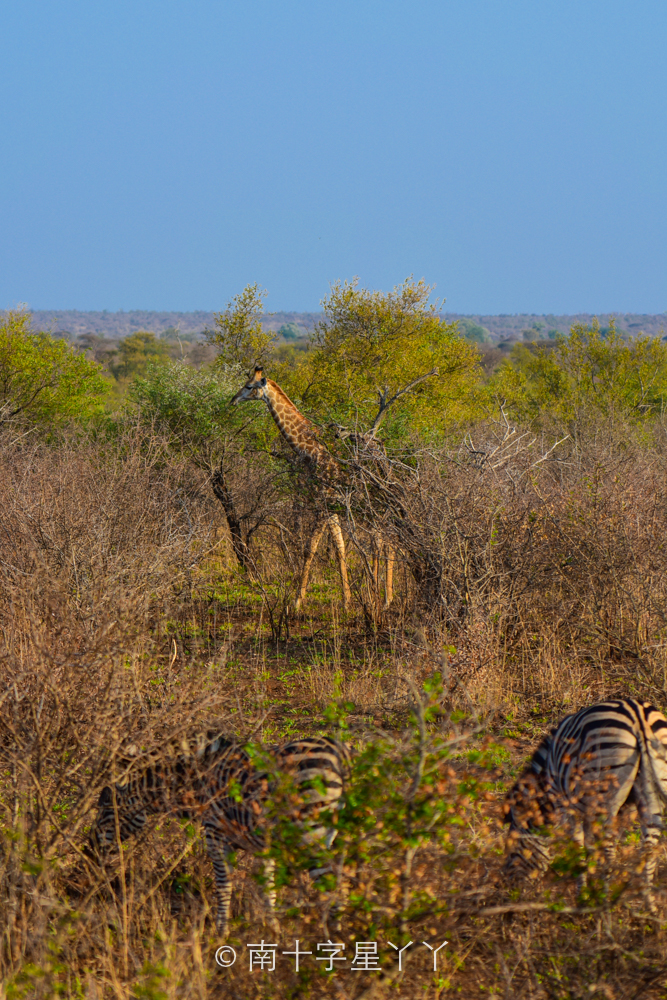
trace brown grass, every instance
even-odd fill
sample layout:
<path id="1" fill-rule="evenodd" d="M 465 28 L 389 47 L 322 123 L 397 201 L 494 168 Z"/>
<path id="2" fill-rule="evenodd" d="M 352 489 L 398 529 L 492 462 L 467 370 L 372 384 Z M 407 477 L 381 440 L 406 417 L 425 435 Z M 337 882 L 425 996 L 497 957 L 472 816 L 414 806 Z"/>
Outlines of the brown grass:
<path id="1" fill-rule="evenodd" d="M 516 895 L 502 883 L 502 793 L 542 733 L 560 716 L 606 695 L 632 693 L 665 705 L 665 569 L 667 449 L 659 428 L 651 445 L 599 428 L 540 464 L 540 442 L 496 469 L 464 451 L 422 456 L 416 472 L 392 472 L 382 503 L 362 467 L 348 526 L 361 547 L 369 543 L 361 528 L 375 518 L 398 549 L 396 601 L 382 613 L 360 556 L 350 553 L 355 610 L 347 619 L 341 611 L 334 560 L 322 549 L 303 617 L 290 616 L 289 607 L 309 522 L 300 499 L 283 495 L 278 511 L 251 539 L 255 575 L 239 570 L 210 483 L 173 455 L 159 436 L 129 428 L 113 439 L 73 436 L 59 442 L 6 443 L 0 459 L 0 748 L 0 893 L 0 971 L 5 995 L 33 997 L 369 997 L 660 997 L 667 991 L 664 924 L 643 913 L 636 877 L 637 847 L 630 836 L 612 879 L 620 893 L 613 903 L 601 893 L 583 906 L 567 868 Z M 246 943 L 274 939 L 266 921 L 253 858 L 240 858 L 230 941 L 240 956 L 231 970 L 216 967 L 212 874 L 200 840 L 169 816 L 101 872 L 80 854 L 100 789 L 116 772 L 118 758 L 131 743 L 151 751 L 178 737 L 215 724 L 228 733 L 269 741 L 331 728 L 327 705 L 342 703 L 356 749 L 381 745 L 377 834 L 341 832 L 338 881 L 319 889 L 296 872 L 282 890 L 280 952 L 327 941 L 378 940 L 383 975 L 341 970 L 327 977 L 311 956 L 297 976 L 292 959 L 279 955 L 275 973 L 249 972 Z M 413 857 L 405 825 L 419 803 L 449 802 L 461 825 L 439 819 Z M 442 675 L 437 712 L 424 724 L 421 743 L 414 727 L 416 690 Z M 404 975 L 398 977 L 390 941 L 397 942 L 413 939 Z M 447 942 L 437 974 L 421 941 Z M 433 772 L 414 785 L 420 752 Z M 439 739 L 453 740 L 448 755 L 436 746 Z M 658 874 L 660 915 L 667 914 Z"/>

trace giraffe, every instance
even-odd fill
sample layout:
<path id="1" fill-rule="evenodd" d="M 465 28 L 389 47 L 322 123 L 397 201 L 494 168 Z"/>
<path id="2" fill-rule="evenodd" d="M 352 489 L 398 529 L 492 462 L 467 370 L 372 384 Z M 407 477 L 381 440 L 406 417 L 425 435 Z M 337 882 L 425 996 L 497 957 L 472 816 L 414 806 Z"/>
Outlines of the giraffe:
<path id="1" fill-rule="evenodd" d="M 340 468 L 328 450 L 318 439 L 316 428 L 297 408 L 282 389 L 273 381 L 264 377 L 262 367 L 256 367 L 253 375 L 232 399 L 233 404 L 254 400 L 263 400 L 267 405 L 270 413 L 282 437 L 297 456 L 326 479 L 336 482 L 340 477 Z M 348 578 L 345 545 L 339 516 L 334 512 L 319 520 L 310 539 L 300 582 L 295 608 L 299 612 L 305 597 L 309 574 L 321 540 L 326 530 L 330 532 L 335 547 L 342 587 L 344 609 L 348 610 L 352 601 Z"/>
<path id="2" fill-rule="evenodd" d="M 253 375 L 232 399 L 233 404 L 254 400 L 263 400 L 267 405 L 270 413 L 282 437 L 298 457 L 317 471 L 321 477 L 335 483 L 343 478 L 341 467 L 318 437 L 316 428 L 298 409 L 281 388 L 273 380 L 265 378 L 262 367 L 256 367 Z M 343 603 L 346 610 L 350 607 L 351 597 L 348 579 L 345 546 L 340 520 L 334 512 L 319 520 L 310 538 L 294 608 L 299 611 L 304 601 L 311 568 L 324 533 L 328 529 L 334 542 L 343 591 Z M 391 603 L 393 578 L 393 550 L 388 549 L 385 594 L 385 608 Z M 382 542 L 378 535 L 374 533 L 374 544 L 373 575 L 377 593 L 379 582 L 379 564 Z"/>

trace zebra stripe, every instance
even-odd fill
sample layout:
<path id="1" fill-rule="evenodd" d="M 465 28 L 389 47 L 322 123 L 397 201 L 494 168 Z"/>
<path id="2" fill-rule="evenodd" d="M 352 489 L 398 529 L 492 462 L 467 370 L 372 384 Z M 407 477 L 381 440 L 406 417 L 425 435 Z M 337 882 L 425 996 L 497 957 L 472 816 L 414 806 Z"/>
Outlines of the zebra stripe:
<path id="1" fill-rule="evenodd" d="M 507 796 L 505 811 L 510 830 L 508 839 L 510 851 L 505 870 L 511 876 L 536 875 L 545 870 L 550 860 L 548 838 L 539 828 L 565 822 L 572 827 L 573 837 L 582 849 L 591 839 L 596 823 L 602 821 L 605 856 L 611 861 L 615 852 L 614 824 L 620 809 L 631 800 L 637 805 L 646 860 L 644 870 L 646 897 L 652 907 L 651 887 L 657 862 L 656 848 L 663 826 L 662 815 L 667 796 L 667 719 L 650 703 L 624 699 L 593 705 L 567 717 L 539 745 L 526 769 Z"/>
<path id="2" fill-rule="evenodd" d="M 304 844 L 322 840 L 330 847 L 336 835 L 336 829 L 317 822 L 320 810 L 333 808 L 339 803 L 350 762 L 350 751 L 346 746 L 328 737 L 310 737 L 267 748 L 259 767 L 244 746 L 220 738 L 207 742 L 199 741 L 194 751 L 190 748 L 174 757 L 156 757 L 140 775 L 126 783 L 104 787 L 99 798 L 97 819 L 90 833 L 90 853 L 98 858 L 115 845 L 140 832 L 151 815 L 174 814 L 184 818 L 198 819 L 204 828 L 207 851 L 213 865 L 217 894 L 217 928 L 224 933 L 228 924 L 232 887 L 232 872 L 227 858 L 233 850 L 256 852 L 265 849 L 271 800 L 276 790 L 276 777 L 283 775 L 292 781 L 296 794 L 283 810 L 284 815 L 300 827 Z M 271 858 L 264 863 L 268 887 L 266 894 L 270 911 L 274 909 L 273 863 Z M 324 870 L 310 872 L 314 876 Z"/>

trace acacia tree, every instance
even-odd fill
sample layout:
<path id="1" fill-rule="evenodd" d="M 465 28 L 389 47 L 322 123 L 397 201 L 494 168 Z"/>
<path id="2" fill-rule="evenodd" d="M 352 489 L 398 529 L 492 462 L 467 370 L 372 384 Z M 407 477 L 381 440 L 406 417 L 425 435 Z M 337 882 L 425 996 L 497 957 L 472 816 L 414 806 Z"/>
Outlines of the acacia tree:
<path id="1" fill-rule="evenodd" d="M 181 361 L 166 363 L 161 358 L 148 363 L 144 375 L 135 378 L 129 390 L 129 397 L 138 407 L 143 419 L 169 432 L 176 446 L 186 452 L 193 464 L 206 472 L 214 494 L 223 508 L 235 554 L 243 569 L 254 568 L 249 546 L 252 536 L 266 519 L 275 495 L 276 474 L 270 459 L 267 471 L 265 454 L 262 463 L 252 461 L 252 452 L 266 450 L 265 431 L 271 432 L 261 420 L 261 412 L 242 413 L 228 404 L 244 378 L 244 370 L 266 360 L 270 355 L 275 336 L 262 330 L 261 318 L 265 293 L 254 283 L 248 286 L 228 303 L 226 309 L 215 315 L 215 329 L 205 331 L 206 340 L 215 347 L 218 355 L 214 364 L 198 371 Z M 248 430 L 254 423 L 259 425 L 254 434 Z"/>
<path id="2" fill-rule="evenodd" d="M 30 324 L 30 314 L 20 310 L 8 311 L 0 321 L 0 425 L 14 419 L 25 418 L 50 425 L 75 417 L 80 419 L 99 411 L 109 390 L 109 383 L 100 366 L 77 351 L 64 339 L 57 339 L 44 332 L 32 332 Z"/>
<path id="3" fill-rule="evenodd" d="M 346 512 L 348 530 L 365 562 L 377 608 L 379 604 L 379 552 L 384 547 L 390 565 L 396 543 L 407 557 L 420 591 L 425 577 L 418 526 L 413 523 L 414 506 L 406 502 L 405 472 L 416 463 L 415 445 L 418 440 L 431 444 L 448 435 L 453 420 L 466 416 L 481 375 L 477 348 L 461 337 L 456 324 L 446 324 L 438 314 L 438 304 L 430 301 L 431 287 L 410 278 L 388 293 L 360 288 L 357 281 L 336 283 L 322 303 L 324 315 L 311 338 L 311 349 L 294 365 L 272 364 L 271 376 L 287 389 L 294 401 L 317 423 L 333 425 L 336 437 L 346 439 L 351 445 L 346 457 L 347 475 L 342 477 L 336 500 Z M 435 556 L 441 574 L 441 553 Z M 403 463 L 394 461 L 402 452 Z"/>
<path id="4" fill-rule="evenodd" d="M 357 280 L 336 283 L 322 303 L 325 318 L 315 327 L 311 350 L 297 366 L 291 380 L 304 405 L 321 418 L 342 422 L 375 436 L 382 423 L 385 437 L 396 439 L 410 430 L 431 437 L 442 432 L 447 415 L 453 414 L 480 379 L 479 356 L 476 348 L 461 337 L 455 324 L 446 324 L 437 313 L 437 302 L 429 302 L 432 289 L 422 280 L 409 279 L 388 293 L 360 288 Z"/>
<path id="5" fill-rule="evenodd" d="M 273 353 L 273 348 L 277 338 L 273 332 L 264 330 L 261 320 L 266 292 L 261 290 L 258 284 L 249 285 L 229 302 L 225 310 L 215 314 L 215 329 L 206 331 L 207 342 L 213 345 L 218 352 L 217 365 L 239 365 L 246 369 L 251 369 L 256 365 L 265 366 Z"/>

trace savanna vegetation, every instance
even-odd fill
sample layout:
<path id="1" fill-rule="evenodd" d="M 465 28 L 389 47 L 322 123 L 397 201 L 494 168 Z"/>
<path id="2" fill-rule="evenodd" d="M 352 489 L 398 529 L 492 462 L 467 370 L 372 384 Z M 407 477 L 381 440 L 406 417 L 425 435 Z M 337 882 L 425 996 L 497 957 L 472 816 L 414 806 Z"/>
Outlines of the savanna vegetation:
<path id="1" fill-rule="evenodd" d="M 578 326 L 541 344 L 521 343 L 490 368 L 482 364 L 483 333 L 469 336 L 441 319 L 426 284 L 410 280 L 387 294 L 336 283 L 305 351 L 262 326 L 262 290 L 251 285 L 218 314 L 200 358 L 142 332 L 112 357 L 100 357 L 33 330 L 25 314 L 7 313 L 0 326 L 0 531 L 0 894 L 0 974 L 5 997 L 168 998 L 340 997 L 655 998 L 667 995 L 667 858 L 657 880 L 658 915 L 647 913 L 639 888 L 641 864 L 632 807 L 624 814 L 619 858 L 608 872 L 592 846 L 583 857 L 562 834 L 548 876 L 517 889 L 503 880 L 502 798 L 538 741 L 561 716 L 609 695 L 633 695 L 667 708 L 667 344 L 650 337 L 621 338 L 612 327 Z M 239 854 L 228 944 L 238 956 L 229 968 L 217 965 L 212 872 L 194 822 L 165 815 L 101 867 L 83 852 L 101 789 L 187 736 L 209 730 L 261 747 L 301 734 L 331 733 L 356 750 L 327 874 L 309 880 L 313 849 L 304 850 L 278 794 L 267 850 L 278 862 L 280 932 L 267 922 L 258 859 Z M 342 470 L 333 483 L 294 459 L 262 403 L 228 404 L 255 364 L 280 385 L 316 428 Z M 333 552 L 322 545 L 301 614 L 293 606 L 305 550 L 318 517 L 338 513 L 348 548 L 352 609 L 344 614 Z M 386 570 L 375 562 L 378 536 L 395 552 L 393 600 L 386 608 Z M 249 943 L 276 944 L 275 969 L 250 967 Z M 326 942 L 344 943 L 344 961 L 324 962 Z M 586 891 L 576 889 L 582 865 L 592 871 Z M 306 954 L 296 970 L 295 941 Z"/>

